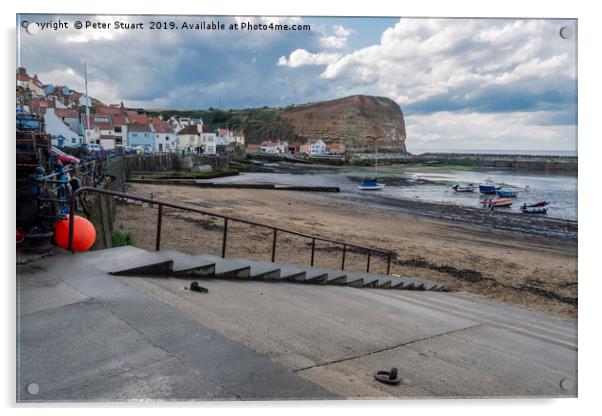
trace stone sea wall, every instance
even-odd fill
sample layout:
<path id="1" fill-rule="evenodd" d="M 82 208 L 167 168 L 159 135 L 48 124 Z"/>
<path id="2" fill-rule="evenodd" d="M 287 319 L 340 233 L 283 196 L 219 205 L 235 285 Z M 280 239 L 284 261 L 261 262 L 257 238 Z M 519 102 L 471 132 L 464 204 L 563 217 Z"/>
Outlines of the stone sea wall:
<path id="1" fill-rule="evenodd" d="M 414 155 L 399 153 L 380 153 L 379 151 L 378 156 L 379 163 L 388 164 L 397 163 L 404 164 L 425 163 L 423 164 L 460 165 L 497 168 L 538 171 L 573 173 L 578 173 L 578 158 L 570 156 L 547 156 L 525 155 L 480 154 L 452 153 L 427 153 L 419 155 Z M 351 163 L 360 164 L 372 164 L 374 160 L 374 153 L 357 153 L 352 155 Z"/>

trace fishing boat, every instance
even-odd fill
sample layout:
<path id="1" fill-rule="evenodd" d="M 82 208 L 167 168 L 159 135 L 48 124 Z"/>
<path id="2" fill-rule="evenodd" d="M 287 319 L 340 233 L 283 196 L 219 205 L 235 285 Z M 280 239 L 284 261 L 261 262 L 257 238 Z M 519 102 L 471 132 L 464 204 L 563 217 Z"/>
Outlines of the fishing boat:
<path id="1" fill-rule="evenodd" d="M 473 184 L 456 184 L 452 186 L 452 189 L 456 192 L 473 192 L 475 189 L 475 185 Z"/>
<path id="2" fill-rule="evenodd" d="M 534 213 L 545 214 L 547 211 L 548 207 L 548 203 L 544 201 L 542 201 L 537 203 L 531 204 L 523 204 L 520 209 L 524 213 Z"/>
<path id="3" fill-rule="evenodd" d="M 494 207 L 504 207 L 511 206 L 513 202 L 513 198 L 503 198 L 493 199 L 489 198 L 489 199 L 482 200 L 481 202 L 484 206 L 489 208 Z"/>
<path id="4" fill-rule="evenodd" d="M 479 192 L 483 194 L 496 194 L 497 191 L 501 189 L 501 186 L 496 186 L 493 180 L 491 179 L 487 179 L 483 184 L 479 184 Z"/>
<path id="5" fill-rule="evenodd" d="M 498 190 L 497 191 L 497 195 L 502 198 L 516 198 L 518 194 L 518 192 L 516 191 L 512 191 L 500 189 Z"/>
<path id="6" fill-rule="evenodd" d="M 383 184 L 378 182 L 376 178 L 372 178 L 374 179 L 364 179 L 358 187 L 359 190 L 380 190 L 384 188 L 386 186 Z"/>
<path id="7" fill-rule="evenodd" d="M 367 191 L 370 190 L 382 190 L 385 186 L 385 184 L 378 182 L 378 166 L 377 145 L 376 140 L 374 141 L 375 149 L 375 178 L 367 178 L 363 180 L 358 187 L 359 190 Z"/>

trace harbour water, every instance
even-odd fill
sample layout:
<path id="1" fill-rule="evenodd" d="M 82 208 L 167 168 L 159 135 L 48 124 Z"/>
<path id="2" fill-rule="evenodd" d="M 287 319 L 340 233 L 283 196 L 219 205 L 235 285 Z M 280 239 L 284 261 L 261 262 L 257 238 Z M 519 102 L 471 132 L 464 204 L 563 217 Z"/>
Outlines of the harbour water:
<path id="1" fill-rule="evenodd" d="M 369 168 L 310 169 L 292 173 L 276 168 L 274 173 L 242 173 L 237 176 L 215 179 L 211 182 L 236 183 L 271 183 L 283 185 L 336 186 L 341 189 L 340 197 L 347 199 L 357 197 L 358 202 L 369 202 L 370 198 L 382 196 L 397 199 L 407 199 L 451 205 L 481 208 L 480 201 L 493 196 L 479 194 L 478 190 L 471 193 L 456 193 L 451 187 L 456 183 L 480 183 L 489 178 L 504 189 L 518 191 L 518 197 L 510 208 L 498 208 L 519 214 L 521 204 L 545 201 L 550 203 L 548 217 L 577 221 L 577 176 L 573 175 L 476 168 L 462 168 L 439 166 L 427 167 L 386 166 L 379 169 L 379 180 L 387 185 L 385 189 L 373 193 L 356 189 L 362 178 L 374 176 L 374 170 Z"/>

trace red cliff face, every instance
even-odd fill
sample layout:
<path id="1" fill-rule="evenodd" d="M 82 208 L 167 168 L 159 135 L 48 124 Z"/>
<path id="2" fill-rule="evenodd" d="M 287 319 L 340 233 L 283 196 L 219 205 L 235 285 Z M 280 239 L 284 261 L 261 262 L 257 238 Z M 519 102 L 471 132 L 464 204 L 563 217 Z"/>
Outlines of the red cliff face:
<path id="1" fill-rule="evenodd" d="M 397 152 L 406 152 L 405 142 L 406 134 L 403 115 L 399 105 L 389 98 L 359 95 L 334 100 L 301 105 L 285 109 L 281 112 L 280 116 L 292 124 L 297 135 L 306 139 L 312 139 L 317 138 L 330 141 L 339 141 L 345 144 L 348 150 L 357 151 L 368 150 L 373 151 L 376 139 L 379 151 L 386 150 Z"/>

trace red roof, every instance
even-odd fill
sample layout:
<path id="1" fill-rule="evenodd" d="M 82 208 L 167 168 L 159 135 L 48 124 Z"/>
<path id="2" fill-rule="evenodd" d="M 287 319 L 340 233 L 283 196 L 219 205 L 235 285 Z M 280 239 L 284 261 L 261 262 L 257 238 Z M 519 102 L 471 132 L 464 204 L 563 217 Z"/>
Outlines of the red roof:
<path id="1" fill-rule="evenodd" d="M 178 135 L 199 135 L 198 129 L 196 125 L 188 125 L 178 132 Z"/>
<path id="2" fill-rule="evenodd" d="M 121 113 L 121 109 L 118 107 L 97 107 L 96 110 L 97 114 L 108 115 L 118 115 Z"/>
<path id="3" fill-rule="evenodd" d="M 58 117 L 65 118 L 78 118 L 78 112 L 74 109 L 66 109 L 57 108 L 55 109 L 55 113 Z"/>
<path id="4" fill-rule="evenodd" d="M 150 128 L 148 124 L 131 124 L 128 126 L 128 130 L 131 132 L 151 132 Z"/>
<path id="5" fill-rule="evenodd" d="M 114 126 L 117 125 L 126 125 L 127 123 L 126 117 L 118 115 L 113 115 L 112 118 L 112 123 Z"/>
<path id="6" fill-rule="evenodd" d="M 33 114 L 39 113 L 40 109 L 44 108 L 48 108 L 52 107 L 52 103 L 50 101 L 44 100 L 32 100 L 31 106 L 32 112 Z"/>
<path id="7" fill-rule="evenodd" d="M 71 97 L 74 99 L 78 99 L 85 94 L 79 92 L 75 92 L 75 91 L 71 93 Z"/>
<path id="8" fill-rule="evenodd" d="M 28 75 L 17 74 L 16 79 L 19 81 L 23 81 L 27 82 L 30 79 Z"/>
<path id="9" fill-rule="evenodd" d="M 208 127 L 207 125 L 203 125 L 202 128 L 202 132 L 205 133 L 213 133 L 213 130 Z"/>
<path id="10" fill-rule="evenodd" d="M 89 121 L 91 126 L 88 126 L 87 121 L 87 117 L 83 116 L 85 128 L 97 128 L 101 130 L 111 130 L 112 128 L 111 118 L 106 116 L 99 116 L 91 115 Z"/>
<path id="11" fill-rule="evenodd" d="M 172 133 L 174 132 L 172 127 L 166 122 L 157 118 L 158 119 L 153 119 L 153 127 L 156 133 Z"/>
<path id="12" fill-rule="evenodd" d="M 149 118 L 144 114 L 138 114 L 134 112 L 127 112 L 127 117 L 130 123 L 135 124 L 148 124 L 149 122 Z"/>

